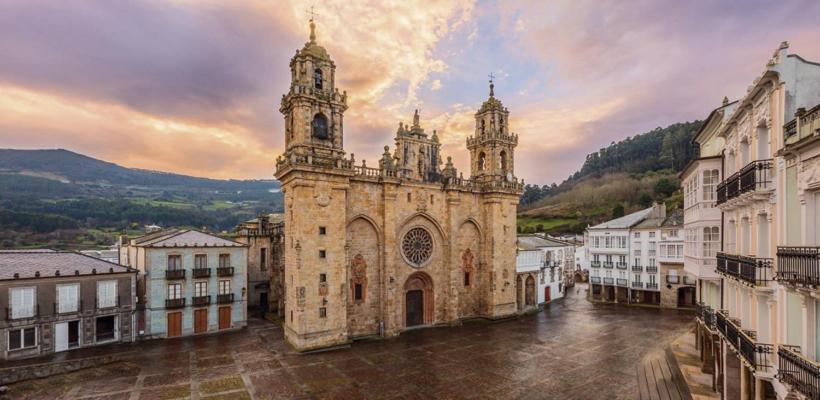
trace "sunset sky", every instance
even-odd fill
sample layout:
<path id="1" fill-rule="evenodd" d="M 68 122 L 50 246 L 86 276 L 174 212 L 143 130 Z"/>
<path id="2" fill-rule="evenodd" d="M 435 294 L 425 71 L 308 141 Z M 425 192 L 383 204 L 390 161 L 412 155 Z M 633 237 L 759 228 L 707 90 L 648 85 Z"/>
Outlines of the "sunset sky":
<path id="1" fill-rule="evenodd" d="M 438 130 L 446 155 L 452 155 L 460 171 L 467 171 L 465 137 L 473 131 L 473 114 L 488 95 L 487 74 L 496 74 L 496 94 L 510 110 L 512 130 L 520 135 L 516 158 L 517 175 L 530 183 L 558 183 L 580 167 L 586 154 L 617 140 L 672 123 L 704 118 L 725 97 L 741 97 L 782 40 L 790 41 L 790 51 L 812 61 L 820 61 L 820 1 L 575 1 L 387 1 L 325 0 L 303 1 L 266 0 L 250 1 L 80 1 L 0 0 L 0 148 L 64 148 L 127 166 L 219 178 L 271 178 L 284 143 L 279 102 L 289 85 L 289 60 L 308 38 L 307 10 L 314 4 L 317 10 L 317 41 L 329 51 L 337 66 L 337 87 L 348 92 L 350 107 L 345 115 L 345 149 L 374 166 L 385 144 L 391 145 L 399 121 L 411 121 L 413 109 L 420 109 L 423 128 Z"/>

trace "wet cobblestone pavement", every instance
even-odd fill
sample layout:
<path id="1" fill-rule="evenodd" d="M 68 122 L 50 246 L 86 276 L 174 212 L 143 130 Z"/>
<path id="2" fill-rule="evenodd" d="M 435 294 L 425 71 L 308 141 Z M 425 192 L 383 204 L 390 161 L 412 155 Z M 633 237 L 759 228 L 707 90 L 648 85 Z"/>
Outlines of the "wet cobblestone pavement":
<path id="1" fill-rule="evenodd" d="M 139 353 L 129 360 L 58 376 L 10 385 L 10 398 L 50 399 L 54 398 L 75 399 L 323 399 L 327 398 L 418 399 L 437 398 L 466 399 L 637 399 L 637 365 L 648 352 L 664 347 L 691 326 L 692 314 L 678 311 L 591 304 L 583 298 L 585 287 L 577 294 L 573 288 L 567 298 L 550 304 L 543 312 L 500 323 L 475 322 L 458 327 L 412 331 L 393 339 L 354 343 L 349 349 L 308 355 L 295 354 L 285 347 L 280 327 L 263 321 L 254 321 L 249 328 L 239 332 L 185 339 L 139 343 Z"/>

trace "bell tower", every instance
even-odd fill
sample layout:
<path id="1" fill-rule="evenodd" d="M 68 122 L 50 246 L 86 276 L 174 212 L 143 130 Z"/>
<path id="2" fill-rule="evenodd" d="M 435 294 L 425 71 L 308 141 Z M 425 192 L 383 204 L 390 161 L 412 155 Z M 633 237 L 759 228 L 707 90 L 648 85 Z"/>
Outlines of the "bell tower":
<path id="1" fill-rule="evenodd" d="M 475 115 L 476 124 L 474 136 L 467 138 L 467 146 L 471 156 L 471 173 L 473 178 L 482 182 L 499 181 L 514 182 L 514 150 L 517 145 L 518 136 L 509 132 L 509 112 L 498 99 L 494 98 L 494 86 L 492 73 L 489 82 L 490 93 L 488 98 Z"/>
<path id="2" fill-rule="evenodd" d="M 313 18 L 310 18 L 310 39 L 294 56 L 290 61 L 291 81 L 289 92 L 282 97 L 280 111 L 285 116 L 285 156 L 310 156 L 329 161 L 342 158 L 344 154 L 343 147 L 343 113 L 347 109 L 346 92 L 339 92 L 335 80 L 335 65 L 325 49 L 316 42 L 316 28 Z"/>

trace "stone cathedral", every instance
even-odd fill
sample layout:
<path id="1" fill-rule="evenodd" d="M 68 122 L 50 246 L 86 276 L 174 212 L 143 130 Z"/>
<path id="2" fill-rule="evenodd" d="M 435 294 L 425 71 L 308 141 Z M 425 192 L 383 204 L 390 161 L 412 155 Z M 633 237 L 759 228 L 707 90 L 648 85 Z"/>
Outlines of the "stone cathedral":
<path id="1" fill-rule="evenodd" d="M 475 115 L 475 133 L 465 141 L 472 161 L 469 179 L 455 169 L 449 157 L 444 163 L 437 131 L 430 133 L 423 128 L 417 111 L 410 125 L 399 124 L 392 153 L 387 145 L 378 163 L 357 162 L 344 151 L 344 113 L 347 108 L 347 95 L 336 87 L 335 64 L 325 49 L 316 43 L 315 26 L 312 20 L 310 40 L 290 61 L 291 81 L 289 92 L 282 97 L 280 110 L 285 118 L 285 152 L 277 159 L 276 174 L 282 185 L 285 200 L 284 287 L 285 338 L 296 350 L 305 351 L 344 344 L 358 337 L 396 335 L 414 327 L 454 324 L 469 318 L 499 319 L 516 313 L 515 269 L 516 249 L 516 211 L 523 184 L 514 176 L 514 153 L 518 137 L 509 131 L 509 112 L 494 95 L 491 81 L 489 97 Z"/>

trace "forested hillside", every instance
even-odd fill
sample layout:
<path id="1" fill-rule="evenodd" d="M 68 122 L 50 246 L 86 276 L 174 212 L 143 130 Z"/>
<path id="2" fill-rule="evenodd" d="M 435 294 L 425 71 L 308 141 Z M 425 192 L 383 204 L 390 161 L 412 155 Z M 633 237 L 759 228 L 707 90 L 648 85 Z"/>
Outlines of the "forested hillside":
<path id="1" fill-rule="evenodd" d="M 521 200 L 519 216 L 519 231 L 580 232 L 589 224 L 600 222 L 648 206 L 654 201 L 666 201 L 670 207 L 676 207 L 680 199 L 676 191 L 679 184 L 677 174 L 694 156 L 691 141 L 701 125 L 701 120 L 675 124 L 630 137 L 589 154 L 581 168 L 560 184 L 542 185 L 527 185 Z"/>
<path id="2" fill-rule="evenodd" d="M 110 244 L 118 232 L 138 230 L 148 223 L 163 226 L 186 226 L 220 231 L 232 229 L 237 223 L 261 213 L 281 210 L 283 200 L 276 180 L 219 180 L 128 168 L 64 150 L 0 150 L 0 248 L 48 246 L 58 248 L 71 248 L 91 247 Z"/>

